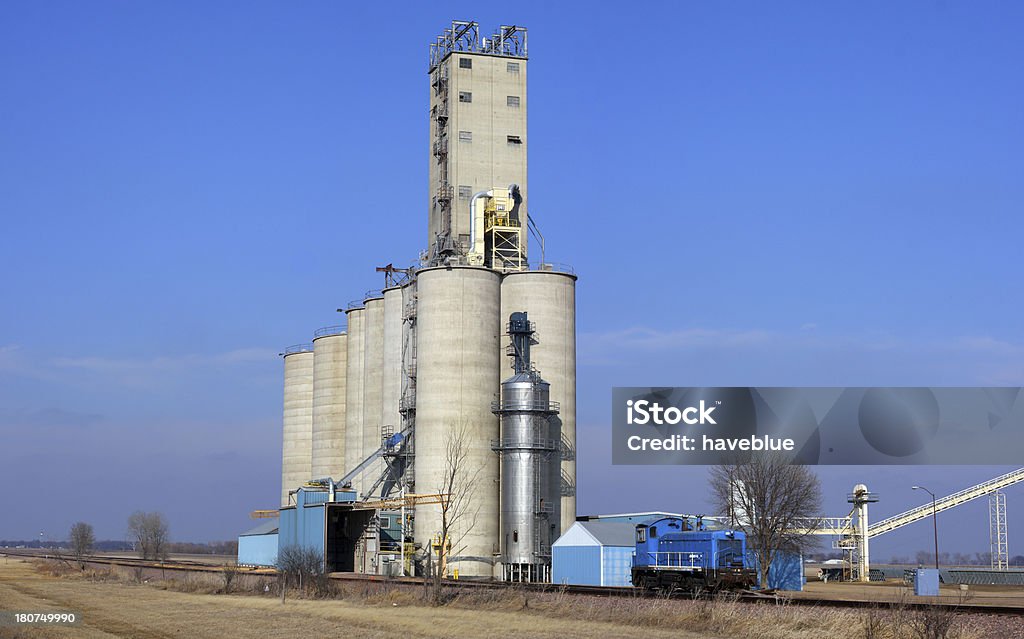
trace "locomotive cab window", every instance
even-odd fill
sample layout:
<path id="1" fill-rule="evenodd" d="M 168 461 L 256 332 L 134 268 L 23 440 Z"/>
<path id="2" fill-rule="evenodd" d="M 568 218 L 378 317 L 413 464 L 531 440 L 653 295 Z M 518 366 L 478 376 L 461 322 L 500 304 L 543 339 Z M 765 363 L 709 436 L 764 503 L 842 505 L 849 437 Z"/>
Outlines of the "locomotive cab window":
<path id="1" fill-rule="evenodd" d="M 646 529 L 642 527 L 638 527 L 636 532 L 637 542 L 642 543 L 646 542 Z"/>
<path id="2" fill-rule="evenodd" d="M 656 526 L 651 526 L 650 529 L 650 535 L 652 538 L 657 536 L 657 530 Z"/>

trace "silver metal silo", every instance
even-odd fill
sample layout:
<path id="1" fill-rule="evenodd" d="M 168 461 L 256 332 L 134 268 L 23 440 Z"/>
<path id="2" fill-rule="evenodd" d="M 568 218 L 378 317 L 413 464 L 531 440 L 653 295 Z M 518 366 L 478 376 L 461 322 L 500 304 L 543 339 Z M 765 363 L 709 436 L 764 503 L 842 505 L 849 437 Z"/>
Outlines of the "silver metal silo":
<path id="1" fill-rule="evenodd" d="M 514 312 L 509 317 L 508 331 L 511 341 L 508 350 L 513 359 L 514 375 L 501 383 L 501 400 L 493 404 L 493 411 L 500 416 L 500 437 L 491 447 L 500 455 L 501 519 L 500 523 L 503 575 L 505 581 L 538 582 L 550 581 L 550 563 L 551 547 L 559 528 L 559 511 L 560 493 L 552 482 L 560 473 L 560 448 L 558 440 L 552 438 L 553 429 L 552 418 L 558 413 L 558 405 L 549 400 L 549 386 L 531 366 L 530 349 L 535 343 L 533 326 L 525 312 Z"/>

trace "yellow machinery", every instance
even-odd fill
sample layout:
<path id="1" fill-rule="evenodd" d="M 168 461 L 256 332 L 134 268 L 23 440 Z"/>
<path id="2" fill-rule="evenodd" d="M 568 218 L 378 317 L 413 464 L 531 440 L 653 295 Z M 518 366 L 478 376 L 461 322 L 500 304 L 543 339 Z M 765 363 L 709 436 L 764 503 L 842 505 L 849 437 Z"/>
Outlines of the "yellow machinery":
<path id="1" fill-rule="evenodd" d="M 413 494 L 411 493 L 401 497 L 392 498 L 372 501 L 355 502 L 359 507 L 377 510 L 395 510 L 405 507 L 414 506 L 418 504 L 428 504 L 441 503 L 448 494 Z"/>
<path id="2" fill-rule="evenodd" d="M 496 187 L 473 196 L 470 206 L 471 216 L 470 248 L 468 254 L 468 263 L 472 265 L 485 266 L 502 271 L 523 270 L 527 265 L 524 250 L 523 225 L 520 210 L 521 198 L 517 185 L 512 185 L 508 188 Z"/>
<path id="3" fill-rule="evenodd" d="M 358 502 L 351 502 L 353 506 L 357 506 L 363 509 L 384 510 L 396 510 L 406 507 L 412 507 L 418 504 L 427 504 L 442 503 L 447 495 L 438 493 L 434 494 L 410 494 L 399 497 L 381 500 Z M 250 513 L 250 517 L 254 519 L 262 519 L 277 518 L 280 514 L 279 510 L 255 510 Z M 317 485 L 311 481 L 308 485 Z"/>

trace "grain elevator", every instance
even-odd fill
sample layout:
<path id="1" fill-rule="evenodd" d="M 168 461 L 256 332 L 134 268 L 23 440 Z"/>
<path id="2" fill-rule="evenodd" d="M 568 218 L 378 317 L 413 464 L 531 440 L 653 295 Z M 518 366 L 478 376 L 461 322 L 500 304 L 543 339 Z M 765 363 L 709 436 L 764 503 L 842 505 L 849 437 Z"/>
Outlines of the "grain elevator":
<path id="1" fill-rule="evenodd" d="M 527 30 L 507 25 L 486 36 L 476 22 L 455 21 L 428 48 L 429 126 L 427 236 L 424 250 L 409 268 L 377 267 L 377 288 L 346 305 L 346 325 L 316 330 L 312 343 L 285 350 L 281 522 L 313 503 L 323 503 L 324 531 L 333 526 L 346 551 L 356 555 L 336 564 L 367 572 L 384 572 L 383 567 L 399 565 L 397 575 L 437 569 L 462 576 L 539 582 L 550 578 L 550 546 L 575 520 L 575 274 L 568 268 L 547 262 L 541 234 L 530 212 L 527 166 Z M 388 549 L 377 532 L 397 517 L 401 522 L 400 542 Z M 337 554 L 326 531 L 321 547 L 326 558 Z M 457 444 L 458 473 L 453 475 L 453 444 Z M 375 282 L 369 267 L 366 282 Z"/>

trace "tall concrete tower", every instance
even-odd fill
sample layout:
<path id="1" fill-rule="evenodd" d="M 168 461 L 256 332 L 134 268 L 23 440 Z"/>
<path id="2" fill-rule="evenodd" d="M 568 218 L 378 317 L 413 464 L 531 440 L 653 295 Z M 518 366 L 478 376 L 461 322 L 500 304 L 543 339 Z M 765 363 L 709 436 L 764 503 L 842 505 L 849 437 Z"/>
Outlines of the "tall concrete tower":
<path id="1" fill-rule="evenodd" d="M 501 26 L 491 37 L 481 37 L 477 22 L 455 21 L 431 46 L 429 71 L 430 83 L 430 145 L 428 246 L 431 260 L 440 255 L 464 255 L 471 250 L 472 203 L 474 194 L 494 188 L 517 184 L 522 202 L 517 211 L 519 243 L 525 256 L 527 220 L 526 216 L 527 188 L 527 29 L 514 26 Z"/>

